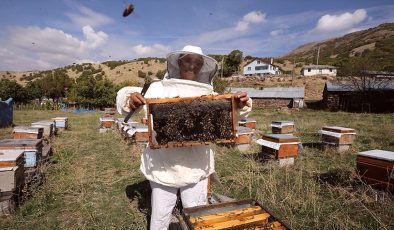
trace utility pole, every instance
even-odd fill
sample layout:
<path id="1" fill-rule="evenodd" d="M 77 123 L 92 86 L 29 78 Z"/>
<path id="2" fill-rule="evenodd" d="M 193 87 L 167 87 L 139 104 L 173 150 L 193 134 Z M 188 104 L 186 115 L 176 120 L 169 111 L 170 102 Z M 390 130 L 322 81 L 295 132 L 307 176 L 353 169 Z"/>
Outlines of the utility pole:
<path id="1" fill-rule="evenodd" d="M 293 62 L 292 77 L 292 87 L 294 84 L 294 78 L 295 72 L 294 74 L 295 70 L 295 57 L 293 58 Z"/>
<path id="2" fill-rule="evenodd" d="M 221 78 L 223 78 L 223 74 L 224 60 L 224 56 L 222 57 L 221 70 Z"/>
<path id="3" fill-rule="evenodd" d="M 319 65 L 319 56 L 320 50 L 320 46 L 318 46 L 317 59 L 317 64 L 315 65 Z"/>

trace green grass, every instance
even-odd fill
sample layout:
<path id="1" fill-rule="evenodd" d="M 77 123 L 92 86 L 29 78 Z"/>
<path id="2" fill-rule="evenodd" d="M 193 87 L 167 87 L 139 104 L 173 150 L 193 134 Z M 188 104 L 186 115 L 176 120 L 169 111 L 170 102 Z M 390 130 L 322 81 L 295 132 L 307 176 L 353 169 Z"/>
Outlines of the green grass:
<path id="1" fill-rule="evenodd" d="M 376 148 L 394 151 L 394 114 L 359 114 L 339 112 L 335 113 L 310 110 L 295 111 L 271 109 L 255 109 L 252 116 L 258 120 L 257 137 L 270 131 L 270 123 L 274 120 L 294 120 L 297 129 L 295 134 L 305 143 L 319 143 L 318 130 L 324 125 L 335 125 L 355 128 L 358 134 L 356 141 L 348 153 L 338 154 L 331 150 L 324 151 L 314 147 L 305 147 L 302 155 L 298 156 L 294 167 L 280 168 L 273 162 L 258 162 L 254 156 L 260 150 L 256 144 L 246 153 L 242 153 L 235 149 L 218 147 L 216 152 L 216 168 L 223 186 L 214 184 L 214 192 L 238 199 L 252 198 L 259 201 L 293 229 L 392 229 L 394 222 L 394 201 L 378 192 L 377 200 L 373 191 L 359 181 L 355 172 L 355 156 L 357 152 Z M 139 156 L 141 149 L 136 146 L 127 144 L 117 132 L 98 134 L 100 112 L 80 114 L 42 111 L 14 111 L 14 123 L 28 125 L 32 122 L 57 116 L 69 116 L 70 129 L 50 141 L 55 150 L 52 164 L 45 169 L 45 180 L 43 184 L 32 188 L 32 196 L 19 208 L 14 216 L 0 218 L 1 229 L 146 229 L 146 223 L 146 206 L 140 204 L 145 202 L 137 199 L 146 198 L 142 186 L 132 201 L 126 194 L 127 186 L 136 185 L 145 180 L 139 172 Z M 339 185 L 332 185 L 320 182 L 316 179 L 323 173 L 339 174 L 337 181 L 344 182 Z M 12 128 L 0 129 L 0 138 L 10 137 Z"/>

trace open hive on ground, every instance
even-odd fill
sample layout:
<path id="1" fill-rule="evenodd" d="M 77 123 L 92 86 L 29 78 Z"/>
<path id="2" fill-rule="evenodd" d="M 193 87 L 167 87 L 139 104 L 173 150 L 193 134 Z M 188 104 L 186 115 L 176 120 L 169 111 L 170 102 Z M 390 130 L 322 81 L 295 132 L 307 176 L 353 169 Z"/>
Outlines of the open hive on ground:
<path id="1" fill-rule="evenodd" d="M 225 94 L 223 95 L 213 95 L 197 97 L 174 98 L 154 99 L 147 99 L 148 115 L 148 122 L 149 144 L 150 148 L 177 147 L 199 145 L 214 143 L 231 143 L 235 142 L 237 113 L 235 104 L 235 100 L 232 94 Z"/>
<path id="2" fill-rule="evenodd" d="M 189 229 L 265 229 L 280 230 L 289 229 L 287 226 L 277 219 L 268 211 L 261 206 L 258 202 L 249 199 L 249 200 L 234 201 L 221 203 L 210 205 L 199 206 L 190 208 L 183 208 L 183 215 Z"/>

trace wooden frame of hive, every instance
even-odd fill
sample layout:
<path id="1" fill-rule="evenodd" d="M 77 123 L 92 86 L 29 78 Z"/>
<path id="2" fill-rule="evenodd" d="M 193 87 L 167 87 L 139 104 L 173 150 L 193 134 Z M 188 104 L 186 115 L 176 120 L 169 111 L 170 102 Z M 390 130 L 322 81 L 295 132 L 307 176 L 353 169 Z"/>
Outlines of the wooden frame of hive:
<path id="1" fill-rule="evenodd" d="M 371 150 L 358 153 L 356 159 L 356 167 L 361 179 L 371 186 L 383 189 L 386 189 L 393 193 L 394 193 L 394 152 L 387 151 L 381 150 Z"/>
<path id="2" fill-rule="evenodd" d="M 271 212 L 263 208 L 261 204 L 251 199 L 246 200 L 227 202 L 210 205 L 206 205 L 189 208 L 184 208 L 182 213 L 188 228 L 192 230 L 203 229 L 269 229 L 282 230 L 289 229 L 286 225 L 274 217 Z"/>
<path id="3" fill-rule="evenodd" d="M 213 95 L 194 97 L 186 97 L 168 98 L 164 98 L 146 99 L 147 105 L 148 124 L 149 144 L 150 148 L 154 149 L 161 148 L 166 147 L 164 148 L 181 147 L 201 145 L 206 145 L 214 143 L 235 143 L 236 134 L 237 116 L 237 111 L 236 107 L 235 98 L 233 94 L 224 94 L 222 95 Z M 221 139 L 209 141 L 194 141 L 176 142 L 172 142 L 165 144 L 161 144 L 157 143 L 153 136 L 154 131 L 153 122 L 152 110 L 152 106 L 156 104 L 167 104 L 171 103 L 184 102 L 196 100 L 208 101 L 217 100 L 223 100 L 223 99 L 227 100 L 231 102 L 231 109 L 230 113 L 231 117 L 231 127 L 232 137 L 228 139 Z"/>

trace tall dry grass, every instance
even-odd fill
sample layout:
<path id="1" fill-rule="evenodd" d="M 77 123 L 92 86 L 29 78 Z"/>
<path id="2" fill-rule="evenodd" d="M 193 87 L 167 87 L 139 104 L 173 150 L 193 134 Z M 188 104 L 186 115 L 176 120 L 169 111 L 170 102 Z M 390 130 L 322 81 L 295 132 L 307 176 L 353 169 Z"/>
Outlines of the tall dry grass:
<path id="1" fill-rule="evenodd" d="M 333 113 L 310 110 L 290 111 L 271 109 L 255 109 L 252 116 L 258 120 L 257 137 L 270 131 L 270 123 L 274 120 L 294 120 L 297 128 L 295 135 L 301 138 L 305 145 L 304 152 L 297 158 L 294 166 L 282 169 L 273 161 L 262 162 L 255 156 L 261 149 L 255 144 L 247 153 L 242 153 L 235 149 L 218 147 L 216 153 L 216 168 L 223 186 L 214 184 L 214 192 L 238 199 L 254 198 L 294 229 L 394 229 L 394 202 L 387 193 L 377 192 L 365 185 L 359 180 L 355 171 L 355 157 L 357 152 L 376 148 L 394 151 L 394 116 L 390 114 L 373 114 Z M 53 139 L 51 143 L 55 150 L 52 163 L 46 167 L 44 184 L 32 188 L 32 197 L 22 205 L 14 216 L 0 219 L 1 229 L 146 229 L 146 216 L 149 211 L 149 188 L 139 172 L 139 147 L 127 144 L 115 131 L 103 134 L 98 133 L 100 113 L 75 114 L 71 113 L 36 111 L 15 111 L 14 124 L 30 124 L 31 122 L 56 116 L 69 116 L 70 130 Z M 316 132 L 324 125 L 336 125 L 355 128 L 358 134 L 356 141 L 348 153 L 338 154 L 332 150 L 323 150 L 319 148 L 319 136 Z M 12 128 L 0 129 L 0 137 L 4 138 L 11 134 Z"/>

